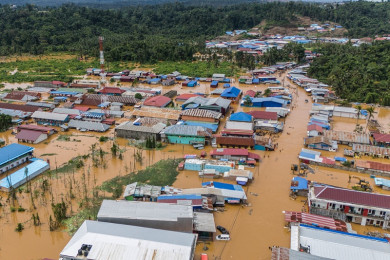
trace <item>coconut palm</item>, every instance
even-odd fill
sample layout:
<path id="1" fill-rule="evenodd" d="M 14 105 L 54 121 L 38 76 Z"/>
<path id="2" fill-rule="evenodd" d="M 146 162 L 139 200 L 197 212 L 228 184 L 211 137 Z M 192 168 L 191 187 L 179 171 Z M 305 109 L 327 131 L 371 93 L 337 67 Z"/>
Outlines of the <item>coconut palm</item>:
<path id="1" fill-rule="evenodd" d="M 371 106 L 372 107 L 370 107 L 366 109 L 368 114 L 366 128 L 367 131 L 368 123 L 373 116 L 373 115 L 375 112 L 375 108 Z"/>
<path id="2" fill-rule="evenodd" d="M 357 110 L 357 120 L 356 124 L 358 125 L 358 121 L 360 117 L 360 113 L 362 109 L 362 106 L 360 105 L 356 105 L 355 107 Z"/>

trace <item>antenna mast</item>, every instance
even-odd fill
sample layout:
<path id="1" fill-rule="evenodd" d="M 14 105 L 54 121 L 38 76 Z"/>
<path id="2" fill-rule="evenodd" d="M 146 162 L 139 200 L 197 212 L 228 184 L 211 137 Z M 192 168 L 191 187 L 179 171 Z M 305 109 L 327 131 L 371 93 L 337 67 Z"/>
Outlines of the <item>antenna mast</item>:
<path id="1" fill-rule="evenodd" d="M 104 63 L 104 59 L 103 42 L 104 38 L 101 36 L 99 36 L 99 41 L 100 57 L 100 62 L 101 74 L 100 72 L 101 78 L 101 82 L 103 86 L 105 86 L 106 80 L 105 81 L 105 76 Z"/>

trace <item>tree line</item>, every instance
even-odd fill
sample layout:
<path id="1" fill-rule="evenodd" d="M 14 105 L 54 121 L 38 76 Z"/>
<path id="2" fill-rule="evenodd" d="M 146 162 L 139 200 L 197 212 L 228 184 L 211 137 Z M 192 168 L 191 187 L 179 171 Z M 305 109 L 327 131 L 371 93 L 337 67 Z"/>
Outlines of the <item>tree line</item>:
<path id="1" fill-rule="evenodd" d="M 372 36 L 379 33 L 390 33 L 390 27 L 390 3 L 380 3 L 354 2 L 340 5 L 334 4 L 321 4 L 290 2 L 286 3 L 277 2 L 267 3 L 241 3 L 236 5 L 218 6 L 212 6 L 203 1 L 206 4 L 192 5 L 176 3 L 148 6 L 130 6 L 115 10 L 108 10 L 83 7 L 70 4 L 57 7 L 38 7 L 31 5 L 22 6 L 15 9 L 7 5 L 0 7 L 0 55 L 20 54 L 27 53 L 38 55 L 51 52 L 69 52 L 76 53 L 82 57 L 86 55 L 98 57 L 98 36 L 105 36 L 104 48 L 107 61 L 115 61 L 122 60 L 146 63 L 153 63 L 157 61 L 191 61 L 195 53 L 205 51 L 204 41 L 223 34 L 228 30 L 241 29 L 249 29 L 257 25 L 264 20 L 276 25 L 287 25 L 299 16 L 306 16 L 323 21 L 332 21 L 340 23 L 348 29 L 348 36 L 353 37 Z"/>
<path id="2" fill-rule="evenodd" d="M 309 69 L 309 75 L 331 85 L 335 91 L 337 95 L 349 101 L 372 103 L 380 103 L 389 107 L 390 101 L 390 42 L 380 42 L 376 41 L 371 45 L 364 44 L 358 47 L 354 46 L 350 43 L 344 45 L 332 44 L 322 44 L 314 48 L 314 51 L 321 53 L 322 55 L 314 60 Z"/>

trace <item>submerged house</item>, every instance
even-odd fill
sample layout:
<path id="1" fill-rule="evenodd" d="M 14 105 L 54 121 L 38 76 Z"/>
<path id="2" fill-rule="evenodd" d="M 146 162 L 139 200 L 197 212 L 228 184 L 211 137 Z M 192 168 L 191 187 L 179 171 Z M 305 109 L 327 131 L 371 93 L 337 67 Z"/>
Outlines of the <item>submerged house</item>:
<path id="1" fill-rule="evenodd" d="M 373 144 L 377 146 L 386 147 L 390 147 L 390 134 L 374 133 L 372 135 L 374 142 Z"/>
<path id="2" fill-rule="evenodd" d="M 51 135 L 58 131 L 53 128 L 35 125 L 19 125 L 17 128 L 18 134 L 14 137 L 20 142 L 34 143 L 35 144 L 39 143 L 45 140 Z"/>
<path id="3" fill-rule="evenodd" d="M 69 120 L 69 116 L 66 114 L 53 113 L 49 112 L 47 112 L 37 111 L 33 113 L 31 117 L 35 120 L 37 124 L 50 125 L 55 126 L 59 126 L 68 122 Z"/>
<path id="4" fill-rule="evenodd" d="M 390 228 L 390 196 L 388 195 L 359 191 L 323 185 L 314 184 L 309 186 L 308 203 L 311 213 L 331 217 L 345 221 L 359 224 L 364 226 L 369 225 L 377 226 L 386 229 Z"/>
<path id="5" fill-rule="evenodd" d="M 115 128 L 115 133 L 117 137 L 133 139 L 140 139 L 145 140 L 148 138 L 158 141 L 162 138 L 160 138 L 160 133 L 166 126 L 166 124 L 160 122 L 158 123 L 145 124 L 141 123 L 138 124 L 136 121 L 132 122 L 125 122 L 121 124 Z M 148 120 L 151 121 L 153 120 Z"/>
<path id="6" fill-rule="evenodd" d="M 298 176 L 294 176 L 291 182 L 290 191 L 293 194 L 299 196 L 307 196 L 309 187 L 308 188 L 309 181 L 306 179 Z"/>
<path id="7" fill-rule="evenodd" d="M 288 105 L 288 101 L 282 99 L 271 97 L 265 97 L 260 98 L 251 98 L 252 107 L 285 107 Z M 241 103 L 242 107 L 244 105 L 244 101 L 242 101 Z"/>
<path id="8" fill-rule="evenodd" d="M 196 97 L 192 97 L 183 103 L 182 108 L 183 110 L 190 109 L 196 109 L 194 108 L 210 110 L 222 113 L 224 115 L 227 113 L 230 108 L 231 100 L 225 99 L 220 97 L 216 98 L 206 98 L 198 96 Z"/>
<path id="9" fill-rule="evenodd" d="M 160 132 L 162 140 L 169 143 L 180 144 L 195 144 L 199 143 L 204 144 L 208 144 L 212 135 L 212 130 L 208 129 L 201 126 L 179 125 L 173 125 L 167 127 Z"/>
<path id="10" fill-rule="evenodd" d="M 28 161 L 32 156 L 34 148 L 32 147 L 27 146 L 19 144 L 13 143 L 1 148 L 0 149 L 0 173 L 3 173 L 20 165 Z"/>
<path id="11" fill-rule="evenodd" d="M 64 260 L 74 260 L 87 255 L 89 259 L 110 259 L 112 255 L 116 259 L 133 259 L 156 260 L 174 259 L 193 260 L 197 239 L 196 234 L 185 233 L 158 229 L 141 227 L 129 225 L 115 224 L 104 222 L 86 220 L 77 231 L 60 253 L 60 258 Z"/>
<path id="12" fill-rule="evenodd" d="M 149 106 L 163 108 L 167 106 L 172 102 L 171 98 L 164 96 L 154 96 L 146 99 L 143 104 L 145 106 Z"/>
<path id="13" fill-rule="evenodd" d="M 314 137 L 309 137 L 304 139 L 304 144 L 309 148 L 322 150 L 326 150 L 328 151 L 332 149 L 337 150 L 338 147 L 336 142 L 326 137 L 322 136 L 318 136 Z"/>
<path id="14" fill-rule="evenodd" d="M 49 164 L 46 161 L 38 159 L 34 159 L 31 163 L 6 177 L 0 180 L 0 190 L 8 192 L 12 189 L 16 189 L 20 186 L 44 172 L 50 168 Z"/>
<path id="15" fill-rule="evenodd" d="M 232 100 L 233 102 L 238 100 L 242 94 L 242 91 L 239 89 L 235 87 L 229 87 L 222 92 L 221 97 Z"/>

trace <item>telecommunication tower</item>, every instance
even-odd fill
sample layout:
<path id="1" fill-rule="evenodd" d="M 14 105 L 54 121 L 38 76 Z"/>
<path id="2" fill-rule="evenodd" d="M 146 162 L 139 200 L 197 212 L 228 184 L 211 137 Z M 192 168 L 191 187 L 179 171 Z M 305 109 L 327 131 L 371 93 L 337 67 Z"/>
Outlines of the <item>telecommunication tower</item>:
<path id="1" fill-rule="evenodd" d="M 99 36 L 99 41 L 100 57 L 100 62 L 101 74 L 100 72 L 101 78 L 101 83 L 104 88 L 106 81 L 105 77 L 106 75 L 104 68 L 104 59 L 103 42 L 104 38 L 101 36 Z"/>

